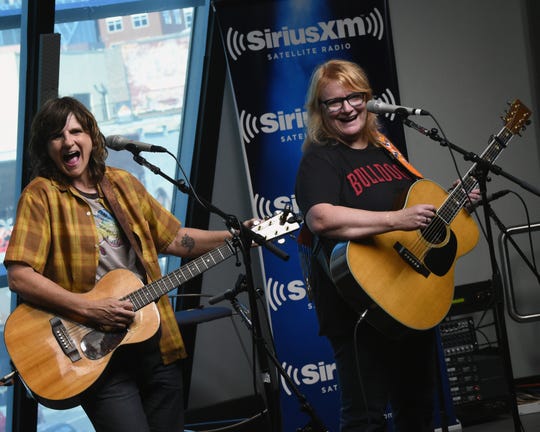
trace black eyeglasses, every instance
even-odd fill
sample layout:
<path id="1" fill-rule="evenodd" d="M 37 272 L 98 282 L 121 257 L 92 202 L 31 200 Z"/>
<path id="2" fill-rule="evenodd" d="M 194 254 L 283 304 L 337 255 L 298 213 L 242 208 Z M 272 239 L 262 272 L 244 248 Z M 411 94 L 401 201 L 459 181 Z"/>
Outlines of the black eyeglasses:
<path id="1" fill-rule="evenodd" d="M 355 92 L 350 94 L 345 97 L 334 98 L 319 102 L 324 105 L 329 113 L 334 113 L 339 111 L 343 108 L 343 104 L 346 100 L 350 106 L 355 107 L 361 106 L 365 102 L 366 96 L 366 92 Z"/>

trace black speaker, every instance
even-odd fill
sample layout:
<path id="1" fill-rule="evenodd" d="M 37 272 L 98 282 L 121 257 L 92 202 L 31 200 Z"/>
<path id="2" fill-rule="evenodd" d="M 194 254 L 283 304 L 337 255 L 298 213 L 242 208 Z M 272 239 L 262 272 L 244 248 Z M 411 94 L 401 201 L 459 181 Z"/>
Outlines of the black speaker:
<path id="1" fill-rule="evenodd" d="M 450 315 L 458 315 L 467 314 L 488 309 L 493 305 L 493 288 L 491 279 L 467 284 L 455 286 L 454 297 L 449 314 Z"/>

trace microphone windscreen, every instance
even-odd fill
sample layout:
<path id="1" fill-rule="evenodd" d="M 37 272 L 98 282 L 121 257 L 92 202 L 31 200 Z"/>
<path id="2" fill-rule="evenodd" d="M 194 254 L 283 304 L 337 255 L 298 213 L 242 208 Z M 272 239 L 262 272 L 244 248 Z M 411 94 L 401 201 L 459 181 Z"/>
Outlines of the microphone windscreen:
<path id="1" fill-rule="evenodd" d="M 106 146 L 114 150 L 123 150 L 125 147 L 129 142 L 128 140 L 123 137 L 119 135 L 113 135 L 106 137 Z"/>

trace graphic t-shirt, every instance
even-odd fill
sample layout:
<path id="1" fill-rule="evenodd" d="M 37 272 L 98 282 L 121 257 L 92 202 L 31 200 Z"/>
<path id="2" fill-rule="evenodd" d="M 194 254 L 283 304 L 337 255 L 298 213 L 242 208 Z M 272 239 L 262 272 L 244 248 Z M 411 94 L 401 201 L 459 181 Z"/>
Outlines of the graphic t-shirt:
<path id="1" fill-rule="evenodd" d="M 120 268 L 124 268 L 133 272 L 142 280 L 144 280 L 137 268 L 136 261 L 136 255 L 126 238 L 122 234 L 122 232 L 115 218 L 108 209 L 104 207 L 98 194 L 89 194 L 79 191 L 89 205 L 93 214 L 99 239 L 98 243 L 99 247 L 99 262 L 96 273 L 96 282 L 108 272 L 114 269 Z"/>

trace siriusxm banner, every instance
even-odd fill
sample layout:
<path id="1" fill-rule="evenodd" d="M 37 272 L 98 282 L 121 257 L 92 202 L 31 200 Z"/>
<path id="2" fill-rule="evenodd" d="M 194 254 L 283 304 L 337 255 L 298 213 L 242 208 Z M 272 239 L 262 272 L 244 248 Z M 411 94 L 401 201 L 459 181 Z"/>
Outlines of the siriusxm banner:
<path id="1" fill-rule="evenodd" d="M 213 6 L 217 15 L 234 91 L 240 128 L 251 180 L 258 217 L 263 218 L 289 206 L 297 213 L 294 191 L 295 177 L 301 154 L 301 146 L 304 139 L 305 114 L 304 105 L 309 78 L 315 66 L 331 58 L 341 58 L 355 61 L 367 71 L 376 97 L 394 105 L 399 99 L 386 0 L 333 0 L 215 1 Z M 318 336 L 318 325 L 313 305 L 308 298 L 298 258 L 296 241 L 288 241 L 281 246 L 290 256 L 289 261 L 283 261 L 265 250 L 266 296 L 270 313 L 277 355 L 284 368 L 330 431 L 338 431 L 339 397 L 335 365 L 330 346 L 325 338 Z M 281 403 L 284 432 L 294 431 L 306 425 L 310 420 L 283 379 Z M 404 143 L 402 125 L 387 117 L 386 133 L 398 147 Z"/>

